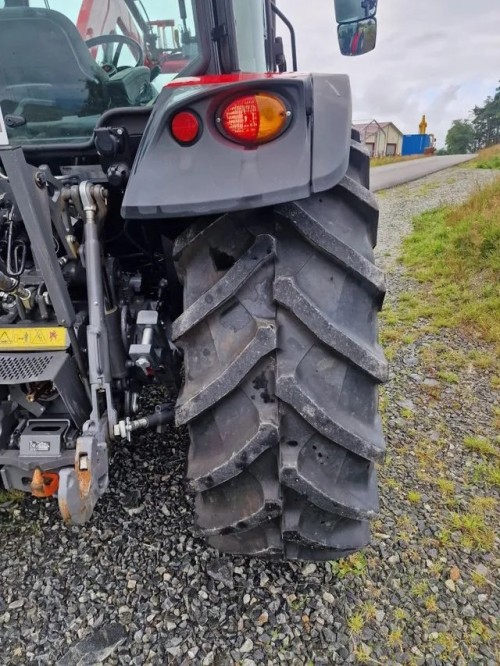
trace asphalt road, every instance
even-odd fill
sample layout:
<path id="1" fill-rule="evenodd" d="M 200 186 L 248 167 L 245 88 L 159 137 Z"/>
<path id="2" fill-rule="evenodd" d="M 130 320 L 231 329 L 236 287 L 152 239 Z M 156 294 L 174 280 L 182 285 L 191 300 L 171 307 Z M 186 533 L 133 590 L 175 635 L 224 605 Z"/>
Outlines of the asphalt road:
<path id="1" fill-rule="evenodd" d="M 425 176 L 460 164 L 473 159 L 476 155 L 451 155 L 449 156 L 438 156 L 412 160 L 372 168 L 371 173 L 371 187 L 372 191 L 376 191 L 390 188 L 408 182 L 416 180 Z"/>

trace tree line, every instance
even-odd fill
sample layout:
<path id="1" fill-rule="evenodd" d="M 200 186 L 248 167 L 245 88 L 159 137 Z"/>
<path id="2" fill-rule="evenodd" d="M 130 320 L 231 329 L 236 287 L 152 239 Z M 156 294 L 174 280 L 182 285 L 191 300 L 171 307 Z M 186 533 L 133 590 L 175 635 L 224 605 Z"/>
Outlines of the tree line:
<path id="1" fill-rule="evenodd" d="M 484 101 L 483 106 L 477 106 L 471 111 L 471 120 L 454 120 L 448 132 L 446 138 L 446 152 L 452 154 L 462 154 L 476 152 L 481 149 L 495 144 L 500 143 L 500 85 L 496 90 L 494 97 L 490 96 Z"/>

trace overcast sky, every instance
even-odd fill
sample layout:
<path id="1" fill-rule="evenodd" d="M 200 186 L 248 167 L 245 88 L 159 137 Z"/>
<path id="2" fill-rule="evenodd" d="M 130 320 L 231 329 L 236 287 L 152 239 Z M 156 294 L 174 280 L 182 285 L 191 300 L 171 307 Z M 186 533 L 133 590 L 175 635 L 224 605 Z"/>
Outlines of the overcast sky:
<path id="1" fill-rule="evenodd" d="M 279 0 L 279 6 L 294 23 L 298 35 L 299 71 L 338 72 L 350 74 L 354 100 L 354 120 L 375 119 L 379 121 L 392 121 L 405 133 L 417 133 L 422 114 L 426 113 L 429 124 L 428 131 L 436 135 L 439 145 L 443 145 L 447 130 L 454 119 L 467 117 L 471 109 L 493 93 L 500 78 L 500 0 L 379 0 L 378 23 L 378 43 L 375 52 L 356 58 L 346 58 L 339 55 L 334 16 L 334 0 Z"/>

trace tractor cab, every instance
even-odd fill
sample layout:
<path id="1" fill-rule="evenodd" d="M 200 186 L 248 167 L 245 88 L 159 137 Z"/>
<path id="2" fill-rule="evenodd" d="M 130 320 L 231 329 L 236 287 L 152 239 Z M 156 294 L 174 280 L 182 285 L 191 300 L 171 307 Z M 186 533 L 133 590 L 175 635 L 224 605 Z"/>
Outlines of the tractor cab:
<path id="1" fill-rule="evenodd" d="M 189 73 L 190 66 L 199 59 L 201 51 L 197 36 L 197 28 L 191 3 L 166 2 L 162 5 L 152 1 L 114 0 L 0 0 L 0 108 L 12 143 L 27 145 L 44 145 L 56 143 L 80 143 L 90 140 L 100 117 L 112 109 L 151 106 L 166 83 L 181 73 Z"/>
<path id="2" fill-rule="evenodd" d="M 55 144 L 81 144 L 90 142 L 101 117 L 112 109 L 131 108 L 151 108 L 164 86 L 179 76 L 244 72 L 283 72 L 298 68 L 294 28 L 274 0 L 166 0 L 162 3 L 152 0 L 0 0 L 0 107 L 11 141 L 17 145 L 44 146 Z M 344 55 L 360 55 L 375 47 L 377 0 L 335 0 L 341 51 Z M 290 33 L 291 57 L 286 57 L 282 39 L 278 35 L 281 31 Z"/>

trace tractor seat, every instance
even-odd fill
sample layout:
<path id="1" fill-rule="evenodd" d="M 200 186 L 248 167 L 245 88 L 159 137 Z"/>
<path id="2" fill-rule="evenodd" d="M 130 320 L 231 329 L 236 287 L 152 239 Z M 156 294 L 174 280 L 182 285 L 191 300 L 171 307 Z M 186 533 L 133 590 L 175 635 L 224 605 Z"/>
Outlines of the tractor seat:
<path id="1" fill-rule="evenodd" d="M 42 122 L 48 120 L 58 120 L 71 115 L 82 116 L 102 114 L 109 107 L 108 76 L 94 60 L 76 27 L 67 17 L 56 11 L 39 8 L 10 8 L 0 10 L 0 103 L 4 114 L 16 114 L 24 117 L 27 122 Z"/>

